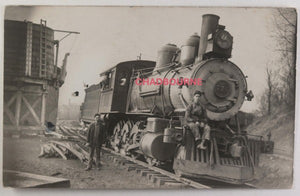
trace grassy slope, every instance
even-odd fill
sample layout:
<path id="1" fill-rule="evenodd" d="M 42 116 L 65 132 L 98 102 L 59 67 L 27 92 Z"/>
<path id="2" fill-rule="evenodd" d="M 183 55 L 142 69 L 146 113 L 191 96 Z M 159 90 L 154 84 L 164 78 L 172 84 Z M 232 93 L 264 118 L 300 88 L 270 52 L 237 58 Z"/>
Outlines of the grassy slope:
<path id="1" fill-rule="evenodd" d="M 246 128 L 247 132 L 251 134 L 255 134 L 264 136 L 264 139 L 267 139 L 267 135 L 270 131 L 272 135 L 271 138 L 275 143 L 275 153 L 279 154 L 283 154 L 290 157 L 293 157 L 294 131 L 294 111 L 290 111 L 281 109 L 278 109 L 270 115 L 268 116 L 259 117 L 255 119 L 253 123 Z"/>
<path id="2" fill-rule="evenodd" d="M 294 136 L 294 111 L 283 110 L 282 108 L 279 108 L 269 116 L 258 117 L 260 118 L 255 119 L 253 123 L 247 127 L 248 133 L 252 134 L 263 135 L 266 140 L 268 132 L 272 134 L 271 138 L 275 143 L 274 155 L 262 154 L 260 160 L 259 166 L 256 171 L 256 181 L 252 183 L 261 188 L 291 188 L 293 181 L 293 159 L 284 159 L 280 157 L 276 156 L 276 154 L 284 155 L 288 157 L 293 157 Z"/>

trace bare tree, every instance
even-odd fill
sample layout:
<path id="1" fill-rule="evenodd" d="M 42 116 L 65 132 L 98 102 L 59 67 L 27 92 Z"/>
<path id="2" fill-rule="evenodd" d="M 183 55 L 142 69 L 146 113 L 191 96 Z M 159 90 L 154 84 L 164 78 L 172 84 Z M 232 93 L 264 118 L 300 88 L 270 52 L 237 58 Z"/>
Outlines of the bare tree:
<path id="1" fill-rule="evenodd" d="M 274 69 L 271 68 L 273 64 L 274 63 L 268 63 L 267 67 L 266 68 L 266 77 L 267 87 L 264 92 L 260 99 L 260 109 L 263 114 L 267 114 L 270 115 L 272 111 L 276 108 L 281 105 L 282 101 L 280 94 L 282 93 L 281 90 L 281 88 L 279 88 L 278 81 L 278 76 L 279 70 L 272 68 Z"/>
<path id="2" fill-rule="evenodd" d="M 281 93 L 282 103 L 289 107 L 294 108 L 295 102 L 295 87 L 296 65 L 296 23 L 297 17 L 296 10 L 291 8 L 278 8 L 274 15 L 274 24 L 275 29 L 274 32 L 274 36 L 277 41 L 277 47 L 275 50 L 279 52 L 280 56 L 281 57 L 279 61 L 280 65 L 280 70 L 279 74 L 280 76 L 279 80 L 280 80 L 279 86 Z"/>
<path id="3" fill-rule="evenodd" d="M 268 100 L 268 113 L 270 116 L 271 112 L 271 100 L 272 92 L 272 88 L 273 84 L 272 86 L 271 76 L 272 74 L 272 70 L 269 70 L 271 69 L 267 67 L 266 69 L 267 77 L 268 90 L 268 94 L 267 98 L 268 96 L 267 102 Z"/>
<path id="4" fill-rule="evenodd" d="M 295 103 L 295 97 L 296 55 L 296 10 L 289 8 L 276 8 L 274 11 L 274 31 L 273 37 L 276 42 L 276 47 L 274 50 L 278 53 L 280 58 L 273 60 L 271 69 L 270 62 L 267 66 L 266 71 L 267 87 L 264 92 L 260 100 L 260 109 L 263 114 L 271 114 L 273 108 L 283 107 L 287 107 L 290 109 L 294 109 Z"/>

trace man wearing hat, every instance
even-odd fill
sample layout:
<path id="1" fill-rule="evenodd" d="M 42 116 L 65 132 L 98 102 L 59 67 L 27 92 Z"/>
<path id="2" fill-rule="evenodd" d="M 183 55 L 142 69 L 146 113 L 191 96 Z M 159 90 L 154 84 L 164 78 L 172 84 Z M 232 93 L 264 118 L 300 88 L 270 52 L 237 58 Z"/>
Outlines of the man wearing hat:
<path id="1" fill-rule="evenodd" d="M 194 93 L 193 101 L 186 109 L 185 117 L 187 124 L 190 128 L 195 138 L 197 148 L 204 149 L 206 149 L 205 142 L 205 140 L 209 140 L 210 138 L 210 128 L 208 124 L 207 123 L 206 110 L 201 106 L 200 101 L 201 92 L 196 90 Z M 201 138 L 200 129 L 203 129 L 203 133 Z M 199 143 L 200 139 L 201 141 L 199 145 Z"/>
<path id="2" fill-rule="evenodd" d="M 87 168 L 84 170 L 89 170 L 92 168 L 94 153 L 96 150 L 96 166 L 99 171 L 101 165 L 100 162 L 100 155 L 101 147 L 103 143 L 104 139 L 104 128 L 105 128 L 103 120 L 101 120 L 100 115 L 98 113 L 94 115 L 95 122 L 90 125 L 88 129 L 87 138 L 87 144 L 90 148 L 89 161 Z"/>

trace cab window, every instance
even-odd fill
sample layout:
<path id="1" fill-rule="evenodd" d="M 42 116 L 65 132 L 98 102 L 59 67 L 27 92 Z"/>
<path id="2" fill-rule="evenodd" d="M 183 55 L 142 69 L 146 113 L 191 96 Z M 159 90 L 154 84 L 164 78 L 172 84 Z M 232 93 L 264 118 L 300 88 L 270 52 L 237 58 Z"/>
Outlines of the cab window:
<path id="1" fill-rule="evenodd" d="M 102 76 L 101 79 L 100 83 L 102 91 L 103 90 L 111 89 L 112 87 L 112 79 L 113 73 L 112 71 L 110 72 L 104 73 L 106 74 Z"/>

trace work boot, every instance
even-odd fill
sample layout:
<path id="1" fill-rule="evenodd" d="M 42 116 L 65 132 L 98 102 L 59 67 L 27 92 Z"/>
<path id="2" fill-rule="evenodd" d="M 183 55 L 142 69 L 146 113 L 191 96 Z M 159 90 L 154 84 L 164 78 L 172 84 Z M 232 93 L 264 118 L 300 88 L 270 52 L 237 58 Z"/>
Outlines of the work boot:
<path id="1" fill-rule="evenodd" d="M 100 170 L 102 166 L 101 162 L 100 164 L 99 162 L 97 165 L 97 170 Z"/>
<path id="2" fill-rule="evenodd" d="M 91 170 L 91 167 L 89 166 L 88 165 L 85 169 L 85 171 L 87 171 Z"/>

